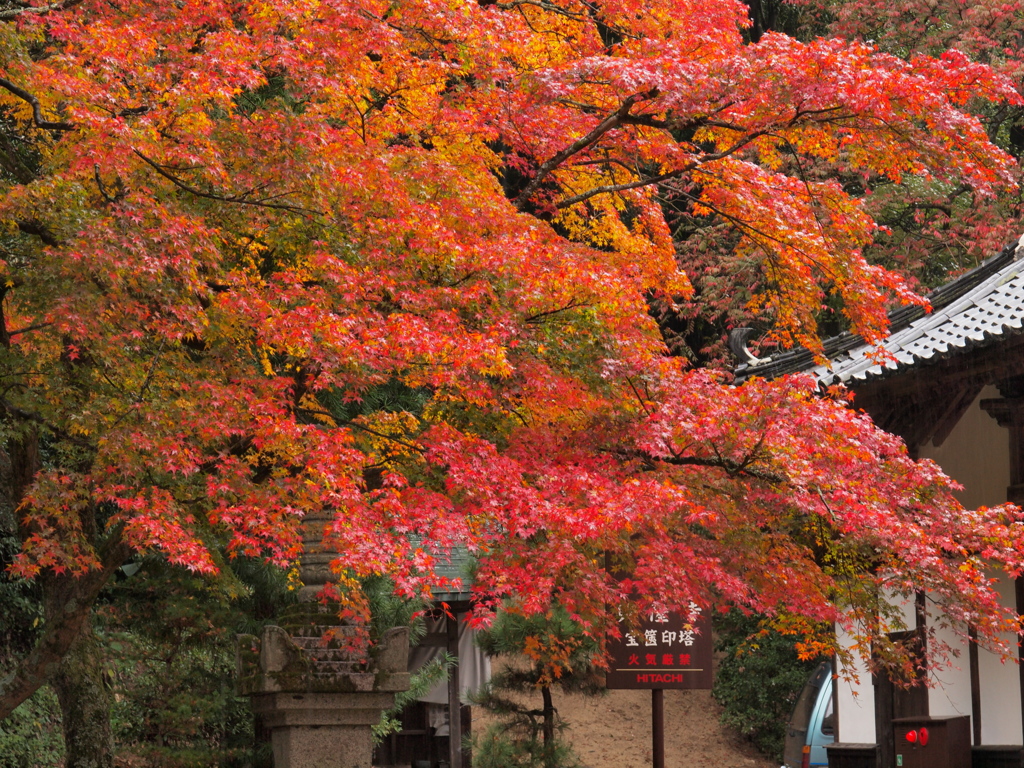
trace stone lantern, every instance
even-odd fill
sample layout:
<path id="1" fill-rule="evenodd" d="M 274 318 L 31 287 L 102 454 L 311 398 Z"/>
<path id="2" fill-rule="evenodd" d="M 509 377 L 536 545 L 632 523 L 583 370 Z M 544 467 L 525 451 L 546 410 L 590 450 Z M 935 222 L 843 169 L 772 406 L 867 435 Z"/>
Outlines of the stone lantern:
<path id="1" fill-rule="evenodd" d="M 329 562 L 337 555 L 324 549 L 323 532 L 331 517 L 326 514 L 308 516 L 303 523 L 304 553 L 300 568 L 303 585 L 299 603 L 287 609 L 279 618 L 279 626 L 265 626 L 260 637 L 245 634 L 239 638 L 238 668 L 240 692 L 252 698 L 253 708 L 271 732 L 275 768 L 371 768 L 372 745 L 371 726 L 379 721 L 381 713 L 393 705 L 395 692 L 408 689 L 408 628 L 389 629 L 370 651 L 352 651 L 350 642 L 362 628 L 340 622 L 337 605 L 324 604 L 316 598 L 330 578 Z"/>

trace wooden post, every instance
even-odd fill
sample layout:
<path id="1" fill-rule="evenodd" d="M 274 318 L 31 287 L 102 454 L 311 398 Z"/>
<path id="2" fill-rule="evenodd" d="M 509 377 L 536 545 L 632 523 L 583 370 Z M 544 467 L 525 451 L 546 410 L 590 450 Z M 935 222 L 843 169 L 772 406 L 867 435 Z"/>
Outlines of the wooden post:
<path id="1" fill-rule="evenodd" d="M 971 691 L 972 731 L 973 745 L 978 746 L 982 744 L 981 698 L 980 679 L 980 664 L 978 650 L 978 639 L 977 628 L 973 625 L 969 625 L 968 632 L 969 667 Z"/>
<path id="2" fill-rule="evenodd" d="M 462 768 L 462 727 L 459 667 L 457 663 L 451 670 L 448 681 L 449 763 L 450 768 Z M 458 639 L 458 613 L 444 617 L 447 629 L 447 649 L 448 653 L 458 658 L 459 652 Z"/>
<path id="3" fill-rule="evenodd" d="M 876 768 L 895 768 L 895 737 L 893 721 L 894 715 L 894 700 L 893 683 L 883 671 L 873 674 L 874 684 L 875 726 L 877 747 Z"/>
<path id="4" fill-rule="evenodd" d="M 839 686 L 838 682 L 839 662 L 838 655 L 833 654 L 831 663 L 832 683 L 832 692 L 833 732 L 834 740 L 837 744 L 842 741 L 840 728 L 841 724 L 839 701 Z M 836 630 L 833 630 L 834 635 Z"/>
<path id="5" fill-rule="evenodd" d="M 1022 725 L 1022 742 L 1024 742 L 1024 637 L 1018 636 L 1019 682 L 1021 703 Z M 1019 615 L 1024 615 L 1024 575 L 1015 579 L 1015 595 L 1016 609 Z"/>
<path id="6" fill-rule="evenodd" d="M 652 742 L 653 768 L 664 768 L 665 764 L 664 739 L 664 689 L 652 689 Z"/>

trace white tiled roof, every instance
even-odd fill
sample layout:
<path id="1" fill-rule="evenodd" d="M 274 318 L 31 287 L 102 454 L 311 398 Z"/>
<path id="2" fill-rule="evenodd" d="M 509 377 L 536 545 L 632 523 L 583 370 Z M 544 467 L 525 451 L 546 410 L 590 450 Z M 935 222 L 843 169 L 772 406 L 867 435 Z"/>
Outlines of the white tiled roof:
<path id="1" fill-rule="evenodd" d="M 741 366 L 736 371 L 739 380 L 755 376 L 773 377 L 798 371 L 810 371 L 825 383 L 858 383 L 895 374 L 915 366 L 968 351 L 1021 332 L 1024 326 L 1024 236 L 1020 243 L 1006 249 L 977 268 L 939 289 L 929 297 L 933 311 L 927 315 L 917 308 L 903 308 L 890 315 L 892 332 L 878 347 L 870 345 L 858 336 L 846 333 L 823 342 L 828 365 L 815 365 L 808 350 L 793 350 L 768 361 Z"/>

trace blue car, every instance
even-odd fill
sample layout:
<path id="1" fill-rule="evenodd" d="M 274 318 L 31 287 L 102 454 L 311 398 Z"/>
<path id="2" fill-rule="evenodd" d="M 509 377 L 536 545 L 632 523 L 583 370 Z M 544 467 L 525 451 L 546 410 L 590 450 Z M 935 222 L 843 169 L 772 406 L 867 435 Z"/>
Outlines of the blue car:
<path id="1" fill-rule="evenodd" d="M 790 718 L 784 749 L 784 768 L 810 768 L 827 766 L 826 746 L 835 741 L 832 692 L 833 683 L 831 662 L 825 661 L 818 666 L 799 695 Z"/>

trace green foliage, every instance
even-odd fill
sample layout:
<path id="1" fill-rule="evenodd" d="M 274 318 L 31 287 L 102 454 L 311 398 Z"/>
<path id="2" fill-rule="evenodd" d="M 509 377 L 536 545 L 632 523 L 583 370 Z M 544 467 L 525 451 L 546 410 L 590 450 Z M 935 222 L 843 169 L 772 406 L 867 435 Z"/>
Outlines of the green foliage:
<path id="1" fill-rule="evenodd" d="M 430 392 L 424 388 L 413 388 L 396 379 L 391 379 L 384 383 L 371 387 L 362 393 L 360 399 L 354 400 L 345 396 L 339 389 L 327 389 L 317 392 L 317 399 L 339 423 L 348 423 L 359 416 L 380 412 L 392 413 L 407 412 L 420 415 L 430 398 Z"/>
<path id="2" fill-rule="evenodd" d="M 385 577 L 375 576 L 362 580 L 361 586 L 369 607 L 370 615 L 370 634 L 372 640 L 377 640 L 389 629 L 396 627 L 410 627 L 410 646 L 417 644 L 427 631 L 420 615 L 430 607 L 426 600 L 405 598 L 395 594 L 393 581 Z"/>
<path id="3" fill-rule="evenodd" d="M 481 738 L 474 740 L 473 753 L 473 768 L 533 768 L 537 766 L 558 766 L 558 768 L 575 768 L 581 764 L 569 745 L 557 740 L 553 745 L 546 746 L 535 732 L 531 734 L 524 734 L 516 730 L 511 730 L 504 724 L 496 724 L 491 726 Z"/>
<path id="4" fill-rule="evenodd" d="M 723 723 L 740 731 L 767 757 L 778 762 L 782 760 L 783 748 L 788 720 L 795 701 L 819 660 L 800 660 L 794 648 L 794 638 L 771 631 L 762 632 L 761 623 L 757 616 L 745 616 L 737 610 L 721 618 L 716 618 L 717 643 L 716 650 L 722 653 L 712 694 L 725 708 L 722 717 Z"/>
<path id="5" fill-rule="evenodd" d="M 488 656 L 515 659 L 527 659 L 530 663 L 527 668 L 511 662 L 495 673 L 491 685 L 497 690 L 527 693 L 545 686 L 556 685 L 567 693 L 597 694 L 603 690 L 595 671 L 594 663 L 602 651 L 595 639 L 584 633 L 580 625 L 571 619 L 563 607 L 555 606 L 549 613 L 527 616 L 508 610 L 500 610 L 490 628 L 478 634 L 477 643 Z"/>
<path id="6" fill-rule="evenodd" d="M 410 630 L 410 646 L 416 645 L 426 632 L 426 626 L 421 614 L 430 607 L 426 600 L 405 598 L 395 594 L 393 582 L 385 577 L 370 577 L 362 581 L 361 586 L 369 606 L 371 639 L 376 640 L 393 627 L 407 626 Z M 457 663 L 457 658 L 445 652 L 412 674 L 409 689 L 396 694 L 393 706 L 382 713 L 380 721 L 372 727 L 374 742 L 378 744 L 387 736 L 400 730 L 402 726 L 400 716 L 405 707 L 427 693 L 438 683 L 447 680 L 449 672 Z"/>
<path id="7" fill-rule="evenodd" d="M 43 687 L 0 722 L 0 768 L 55 768 L 63 764 L 64 754 L 60 709 L 55 693 L 48 687 Z M 11 530 L 4 530 L 10 524 L 0 515 L 0 677 L 12 666 L 19 655 L 28 651 L 34 642 L 43 617 L 39 583 L 13 577 L 6 571 L 21 544 Z"/>
<path id="8" fill-rule="evenodd" d="M 30 698 L 21 705 L 7 718 L 0 722 L 0 768 L 57 768 L 64 765 L 64 750 L 60 719 L 60 708 L 55 694 L 50 687 L 42 687 Z"/>
<path id="9" fill-rule="evenodd" d="M 290 600 L 285 573 L 256 560 L 230 560 L 216 577 L 204 577 L 170 566 L 163 558 L 154 556 L 141 560 L 138 570 L 109 589 L 99 616 L 116 696 L 112 722 L 119 753 L 141 759 L 152 768 L 194 768 L 252 764 L 256 756 L 254 725 L 248 700 L 235 694 L 235 635 L 241 632 L 256 632 Z"/>
<path id="10" fill-rule="evenodd" d="M 555 685 L 565 692 L 596 694 L 603 691 L 595 671 L 594 663 L 601 651 L 598 643 L 583 632 L 581 626 L 570 618 L 564 608 L 557 606 L 546 614 L 527 616 L 508 610 L 500 611 L 489 629 L 478 634 L 478 645 L 491 657 L 505 657 L 505 665 L 497 670 L 485 687 L 471 697 L 472 702 L 497 716 L 498 722 L 489 728 L 482 737 L 474 740 L 474 768 L 572 768 L 580 763 L 562 736 L 567 724 L 559 718 L 551 697 L 551 690 Z M 528 702 L 539 692 L 543 698 L 540 709 Z"/>
<path id="11" fill-rule="evenodd" d="M 234 652 L 226 638 L 219 638 L 207 648 L 172 648 L 138 637 L 118 645 L 126 652 L 115 668 L 119 696 L 112 715 L 116 738 L 124 751 L 146 757 L 148 765 L 179 768 L 240 764 L 250 758 L 254 739 L 252 718 L 247 701 L 237 696 L 234 687 Z"/>
<path id="12" fill-rule="evenodd" d="M 0 669 L 14 656 L 25 652 L 31 648 L 43 617 L 40 585 L 36 582 L 14 577 L 7 572 L 7 568 L 20 548 L 20 541 L 12 535 L 8 535 L 0 529 Z"/>
<path id="13" fill-rule="evenodd" d="M 245 90 L 236 97 L 236 105 L 243 114 L 252 114 L 262 109 L 270 109 L 272 104 L 276 100 L 279 105 L 290 111 L 301 114 L 305 105 L 303 100 L 297 99 L 288 92 L 286 79 L 279 75 L 270 75 L 265 84 L 253 89 Z"/>

